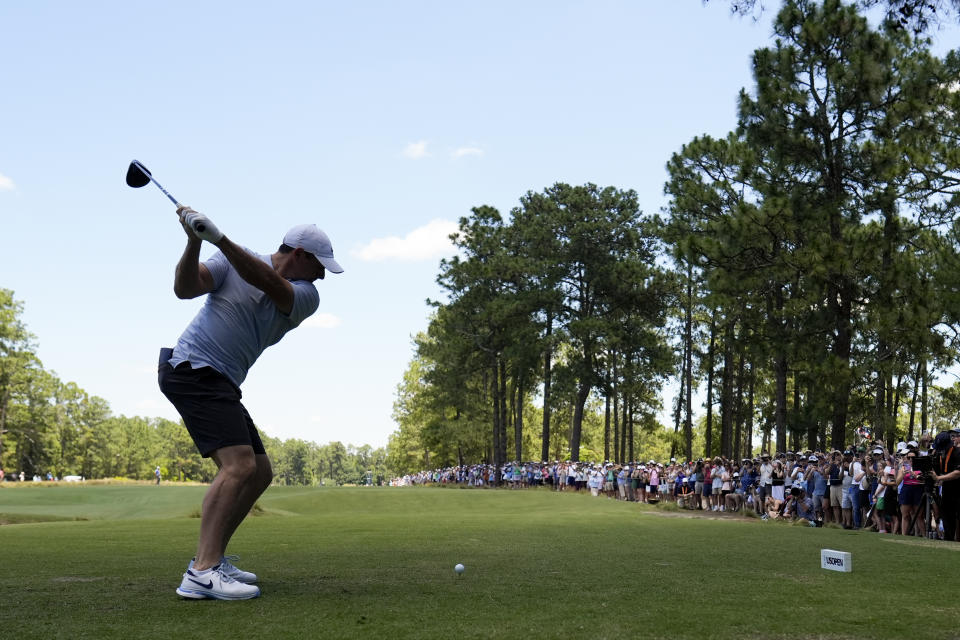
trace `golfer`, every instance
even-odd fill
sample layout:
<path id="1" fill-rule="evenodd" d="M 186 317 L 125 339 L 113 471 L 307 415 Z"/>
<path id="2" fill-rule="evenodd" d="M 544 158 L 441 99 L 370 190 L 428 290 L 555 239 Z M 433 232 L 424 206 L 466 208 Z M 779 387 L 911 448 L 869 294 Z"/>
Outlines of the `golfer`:
<path id="1" fill-rule="evenodd" d="M 276 253 L 262 256 L 239 246 L 221 233 L 210 219 L 186 206 L 177 210 L 187 237 L 186 248 L 176 267 L 173 292 L 182 300 L 207 295 L 207 301 L 180 337 L 174 349 L 161 349 L 158 377 L 161 390 L 178 411 L 202 457 L 212 457 L 219 471 L 204 497 L 197 550 L 176 592 L 184 598 L 233 600 L 253 598 L 260 594 L 255 574 L 237 569 L 224 554 L 229 540 L 256 501 L 271 483 L 272 469 L 256 427 L 241 402 L 240 386 L 259 355 L 318 309 L 320 299 L 313 282 L 324 278 L 325 272 L 342 273 L 327 235 L 311 223 L 290 229 Z M 202 264 L 198 259 L 203 239 L 217 246 L 220 251 Z"/>

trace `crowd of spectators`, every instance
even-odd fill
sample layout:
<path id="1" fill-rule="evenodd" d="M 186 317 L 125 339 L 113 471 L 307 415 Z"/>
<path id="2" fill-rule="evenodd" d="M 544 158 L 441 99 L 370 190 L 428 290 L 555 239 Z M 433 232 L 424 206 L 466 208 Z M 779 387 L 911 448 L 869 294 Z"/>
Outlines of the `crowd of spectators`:
<path id="1" fill-rule="evenodd" d="M 545 462 L 511 462 L 498 467 L 482 464 L 425 471 L 394 479 L 393 486 L 447 484 L 476 487 L 500 486 L 512 489 L 547 487 L 557 491 L 589 492 L 592 496 L 644 503 L 674 502 L 681 508 L 718 513 L 746 513 L 765 519 L 804 520 L 812 527 L 832 523 L 845 529 L 862 529 L 885 533 L 912 535 L 958 541 L 960 505 L 960 427 L 937 435 L 923 434 L 918 441 L 900 442 L 891 453 L 881 442 L 869 442 L 842 450 L 769 453 L 737 461 L 721 457 L 684 461 L 638 461 L 622 464 L 561 461 Z"/>

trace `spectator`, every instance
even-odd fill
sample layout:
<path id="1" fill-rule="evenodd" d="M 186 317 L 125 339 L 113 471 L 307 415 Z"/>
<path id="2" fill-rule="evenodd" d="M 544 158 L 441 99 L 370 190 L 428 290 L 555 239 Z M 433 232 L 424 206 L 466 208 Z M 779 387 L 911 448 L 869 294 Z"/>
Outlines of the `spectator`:
<path id="1" fill-rule="evenodd" d="M 925 432 L 920 435 L 918 446 L 918 456 L 925 456 L 930 455 L 934 452 L 932 451 L 933 441 L 933 437 L 929 432 Z"/>
<path id="2" fill-rule="evenodd" d="M 772 485 L 773 466 L 770 461 L 770 456 L 766 453 L 761 453 L 761 463 L 759 471 L 759 479 L 757 491 L 757 498 L 755 506 L 758 515 L 764 514 L 765 510 L 766 498 L 769 497 Z"/>
<path id="3" fill-rule="evenodd" d="M 790 503 L 786 510 L 787 514 L 794 519 L 801 518 L 807 520 L 811 526 L 816 526 L 817 523 L 814 502 L 811 498 L 807 497 L 805 490 L 802 485 L 795 484 L 791 489 Z"/>
<path id="4" fill-rule="evenodd" d="M 825 521 L 825 513 L 829 508 L 829 498 L 827 494 L 827 484 L 826 479 L 821 470 L 820 461 L 816 455 L 811 455 L 808 459 L 808 472 L 806 477 L 807 483 L 807 491 L 814 503 L 814 507 L 817 514 L 817 520 L 821 522 Z"/>
<path id="5" fill-rule="evenodd" d="M 842 469 L 842 458 L 839 451 L 834 451 L 831 455 L 831 459 L 827 469 L 827 481 L 830 498 L 830 504 L 832 521 L 839 524 L 842 523 L 841 510 L 843 500 L 842 491 L 842 480 L 843 476 Z"/>
<path id="6" fill-rule="evenodd" d="M 730 512 L 739 512 L 742 507 L 744 499 L 744 494 L 740 484 L 741 476 L 740 472 L 734 471 L 731 475 L 728 470 L 726 473 L 730 478 L 729 484 L 732 489 L 726 490 L 722 489 L 724 498 L 723 511 Z M 724 485 L 728 484 L 725 481 Z"/>
<path id="7" fill-rule="evenodd" d="M 940 486 L 940 513 L 943 530 L 943 539 L 949 541 L 954 541 L 958 539 L 958 518 L 960 518 L 960 446 L 960 429 L 955 428 L 948 433 L 944 432 L 938 435 L 935 442 L 934 465 L 932 475 L 935 484 Z"/>
<path id="8" fill-rule="evenodd" d="M 630 482 L 630 472 L 629 467 L 623 467 L 617 464 L 617 475 L 616 473 L 619 499 L 622 500 L 627 500 L 627 488 Z"/>
<path id="9" fill-rule="evenodd" d="M 783 462 L 780 458 L 773 462 L 773 471 L 771 477 L 771 495 L 778 503 L 783 503 L 785 499 L 784 487 L 786 475 Z"/>
<path id="10" fill-rule="evenodd" d="M 733 483 L 734 477 L 729 465 L 724 465 L 722 464 L 720 468 L 721 472 L 720 479 L 720 502 L 718 510 L 722 512 L 726 510 L 727 498 L 733 491 Z"/>
<path id="11" fill-rule="evenodd" d="M 862 520 L 860 495 L 861 487 L 865 480 L 866 474 L 861 461 L 859 452 L 848 450 L 849 457 L 850 461 L 848 466 L 849 474 L 849 491 L 852 515 L 852 519 L 851 523 L 853 528 L 860 529 Z"/>
<path id="12" fill-rule="evenodd" d="M 916 516 L 923 497 L 923 480 L 921 472 L 913 470 L 913 461 L 917 453 L 915 447 L 909 447 L 904 452 L 897 470 L 896 484 L 903 484 L 899 495 L 901 534 L 906 536 L 916 532 L 921 536 L 925 535 L 925 525 L 924 518 Z"/>
<path id="13" fill-rule="evenodd" d="M 710 493 L 708 487 L 711 480 L 709 474 L 709 463 L 699 458 L 695 470 L 695 492 L 698 509 L 708 509 Z M 704 503 L 704 498 L 707 498 L 707 504 Z"/>
<path id="14" fill-rule="evenodd" d="M 649 476 L 648 481 L 649 490 L 647 499 L 650 501 L 659 501 L 660 495 L 660 474 L 662 470 L 662 465 L 658 463 L 654 464 L 651 460 L 651 465 L 648 471 Z"/>
<path id="15" fill-rule="evenodd" d="M 711 464 L 710 477 L 710 499 L 709 501 L 711 510 L 720 512 L 722 484 L 723 462 L 720 457 L 715 457 Z"/>

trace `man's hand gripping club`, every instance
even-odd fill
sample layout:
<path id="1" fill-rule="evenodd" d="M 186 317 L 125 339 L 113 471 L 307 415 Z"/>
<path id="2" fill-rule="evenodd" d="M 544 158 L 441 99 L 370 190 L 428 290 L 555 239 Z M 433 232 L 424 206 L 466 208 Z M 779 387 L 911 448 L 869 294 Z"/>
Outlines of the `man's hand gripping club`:
<path id="1" fill-rule="evenodd" d="M 219 242 L 224 235 L 208 217 L 186 206 L 182 206 L 177 211 L 181 223 L 187 232 L 202 240 L 215 244 Z"/>

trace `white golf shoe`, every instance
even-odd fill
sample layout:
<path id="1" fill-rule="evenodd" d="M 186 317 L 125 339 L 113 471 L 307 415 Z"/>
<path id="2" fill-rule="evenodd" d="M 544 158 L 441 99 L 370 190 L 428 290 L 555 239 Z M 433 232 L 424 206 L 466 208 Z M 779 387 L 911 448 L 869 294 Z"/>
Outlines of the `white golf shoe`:
<path id="1" fill-rule="evenodd" d="M 252 584 L 257 582 L 258 578 L 254 573 L 242 570 L 232 564 L 232 560 L 238 560 L 239 556 L 235 555 L 221 556 L 220 568 L 222 572 L 237 581 L 246 584 Z M 195 557 L 188 565 L 188 570 L 192 570 L 194 565 Z"/>
<path id="2" fill-rule="evenodd" d="M 222 564 L 203 571 L 198 571 L 192 568 L 188 569 L 183 575 L 183 579 L 180 586 L 176 590 L 177 594 L 184 598 L 198 599 L 239 600 L 254 598 L 260 596 L 260 589 L 256 586 L 239 582 L 222 571 Z"/>
<path id="3" fill-rule="evenodd" d="M 224 556 L 221 560 L 221 571 L 235 580 L 242 583 L 249 584 L 257 583 L 257 575 L 251 572 L 244 571 L 233 565 L 231 561 L 240 559 L 238 555 Z"/>

